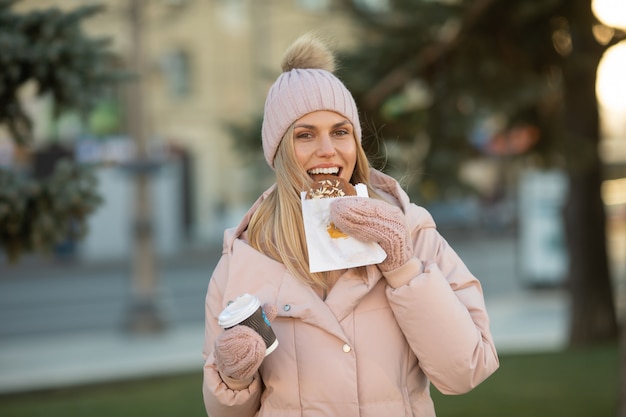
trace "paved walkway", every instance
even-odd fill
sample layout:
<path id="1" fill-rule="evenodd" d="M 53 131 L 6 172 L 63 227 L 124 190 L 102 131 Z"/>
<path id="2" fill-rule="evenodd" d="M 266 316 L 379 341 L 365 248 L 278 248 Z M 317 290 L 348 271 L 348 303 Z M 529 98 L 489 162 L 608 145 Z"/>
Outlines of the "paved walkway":
<path id="1" fill-rule="evenodd" d="M 26 334 L 14 334 L 0 338 L 0 394 L 160 375 L 202 370 L 201 352 L 203 335 L 203 324 L 200 316 L 173 322 L 164 332 L 150 335 L 128 334 L 119 328 L 102 326 L 99 330 L 34 331 Z M 468 244 L 453 245 L 474 273 L 481 278 L 491 322 L 492 331 L 500 354 L 536 351 L 557 350 L 564 347 L 567 327 L 567 296 L 560 290 L 531 290 L 522 286 L 515 278 L 515 242 L 508 237 L 498 239 L 484 239 Z M 168 275 L 174 275 L 179 283 L 184 272 L 189 278 L 197 268 L 199 274 L 187 280 L 200 280 L 204 289 L 211 266 L 206 263 L 180 262 L 165 269 Z M 21 292 L 14 288 L 20 282 L 16 279 L 0 279 L 0 294 L 3 289 L 2 284 L 11 283 L 15 296 Z M 87 273 L 85 268 L 73 268 L 76 273 Z M 31 275 L 37 275 L 37 269 L 30 268 Z M 36 280 L 27 276 L 21 281 Z M 193 304 L 204 295 L 199 293 Z M 65 272 L 69 274 L 73 270 L 69 267 Z M 50 284 L 54 285 L 55 280 L 50 278 Z"/>

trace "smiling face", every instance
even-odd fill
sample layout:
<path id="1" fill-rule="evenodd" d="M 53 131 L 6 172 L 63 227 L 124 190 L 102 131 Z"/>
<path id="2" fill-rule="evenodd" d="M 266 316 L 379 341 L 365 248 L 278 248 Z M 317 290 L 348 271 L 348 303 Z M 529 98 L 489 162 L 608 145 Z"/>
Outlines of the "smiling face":
<path id="1" fill-rule="evenodd" d="M 303 116 L 294 123 L 293 140 L 295 155 L 298 161 L 314 181 L 316 177 L 322 175 L 336 175 L 348 181 L 352 178 L 357 158 L 357 145 L 354 135 L 354 129 L 351 123 L 346 118 L 339 114 L 331 111 L 316 111 Z"/>

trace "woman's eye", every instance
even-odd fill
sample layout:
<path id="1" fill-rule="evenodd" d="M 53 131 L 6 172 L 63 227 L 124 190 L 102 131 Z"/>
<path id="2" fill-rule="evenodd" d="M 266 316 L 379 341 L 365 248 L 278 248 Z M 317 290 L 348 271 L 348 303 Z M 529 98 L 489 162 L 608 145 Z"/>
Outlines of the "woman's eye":
<path id="1" fill-rule="evenodd" d="M 296 135 L 296 138 L 301 138 L 303 139 L 310 138 L 313 136 L 310 133 L 306 132 L 301 132 Z"/>
<path id="2" fill-rule="evenodd" d="M 336 131 L 335 134 L 337 136 L 343 136 L 348 134 L 348 131 L 343 129 Z"/>

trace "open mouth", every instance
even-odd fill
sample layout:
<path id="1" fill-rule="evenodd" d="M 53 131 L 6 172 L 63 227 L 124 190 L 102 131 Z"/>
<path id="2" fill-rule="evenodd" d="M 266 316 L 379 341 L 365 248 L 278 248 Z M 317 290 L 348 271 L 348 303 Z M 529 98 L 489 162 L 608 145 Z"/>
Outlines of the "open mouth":
<path id="1" fill-rule="evenodd" d="M 315 181 L 318 176 L 329 175 L 338 176 L 341 170 L 340 167 L 326 167 L 324 168 L 314 168 L 308 171 L 307 172 L 311 178 L 312 177 Z"/>

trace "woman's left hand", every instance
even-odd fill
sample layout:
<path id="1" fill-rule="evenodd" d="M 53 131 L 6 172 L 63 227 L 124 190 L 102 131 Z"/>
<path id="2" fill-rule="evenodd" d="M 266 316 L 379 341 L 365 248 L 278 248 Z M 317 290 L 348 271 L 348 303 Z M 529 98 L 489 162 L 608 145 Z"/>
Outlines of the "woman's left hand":
<path id="1" fill-rule="evenodd" d="M 370 198 L 358 197 L 351 197 L 347 198 L 338 198 L 330 205 L 330 218 L 341 231 L 359 240 L 377 242 L 388 255 L 379 267 L 382 272 L 393 271 L 406 263 L 413 257 L 413 247 L 408 228 L 405 221 L 405 217 L 401 209 L 383 201 Z"/>

